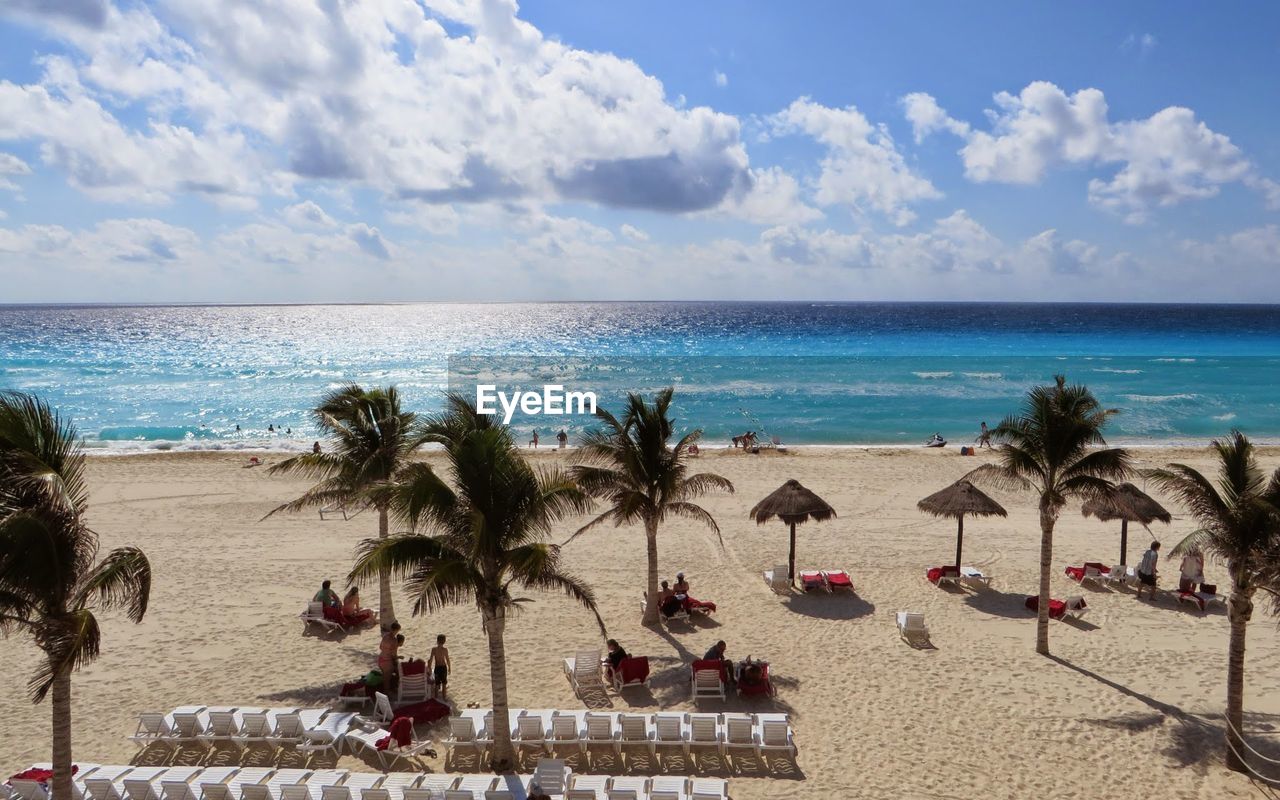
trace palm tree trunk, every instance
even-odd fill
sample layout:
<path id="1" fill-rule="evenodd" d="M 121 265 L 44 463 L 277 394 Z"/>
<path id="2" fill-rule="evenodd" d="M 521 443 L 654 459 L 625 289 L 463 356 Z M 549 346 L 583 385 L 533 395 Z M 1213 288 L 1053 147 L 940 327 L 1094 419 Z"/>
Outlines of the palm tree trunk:
<path id="1" fill-rule="evenodd" d="M 658 525 L 655 519 L 645 518 L 645 528 L 647 551 L 647 600 L 642 621 L 643 625 L 657 625 L 659 621 L 659 590 L 657 540 Z"/>
<path id="2" fill-rule="evenodd" d="M 956 550 L 955 565 L 957 570 L 961 568 L 962 562 L 963 530 L 963 513 L 958 518 L 957 546 Z"/>
<path id="3" fill-rule="evenodd" d="M 396 620 L 391 585 L 390 571 L 385 567 L 379 571 L 379 617 L 381 630 L 385 633 Z M 389 535 L 389 516 L 387 507 L 379 507 L 379 539 L 387 539 Z"/>
<path id="4" fill-rule="evenodd" d="M 55 677 L 51 688 L 52 720 L 52 763 L 53 767 L 52 790 L 52 800 L 72 800 L 73 778 L 71 771 L 73 760 L 71 736 L 71 694 L 70 671 L 64 670 Z"/>
<path id="5" fill-rule="evenodd" d="M 1245 659 L 1247 624 L 1251 617 L 1253 604 L 1249 593 L 1237 584 L 1233 588 L 1229 603 L 1230 630 L 1227 687 L 1227 719 L 1229 723 L 1226 734 L 1228 748 L 1226 758 L 1228 768 L 1237 771 L 1247 771 L 1243 758 L 1244 750 L 1242 736 Z"/>
<path id="6" fill-rule="evenodd" d="M 493 743 L 490 759 L 492 768 L 496 773 L 510 772 L 514 767 L 514 753 L 510 733 L 504 641 L 505 613 L 503 609 L 487 609 L 483 612 L 485 630 L 488 638 L 492 693 L 493 725 L 492 729 Z"/>
<path id="7" fill-rule="evenodd" d="M 1040 521 L 1042 532 L 1040 564 L 1040 573 L 1039 596 L 1037 616 L 1036 652 L 1042 655 L 1049 655 L 1049 612 L 1053 541 L 1053 534 L 1058 514 L 1057 510 L 1042 502 L 1040 510 Z"/>

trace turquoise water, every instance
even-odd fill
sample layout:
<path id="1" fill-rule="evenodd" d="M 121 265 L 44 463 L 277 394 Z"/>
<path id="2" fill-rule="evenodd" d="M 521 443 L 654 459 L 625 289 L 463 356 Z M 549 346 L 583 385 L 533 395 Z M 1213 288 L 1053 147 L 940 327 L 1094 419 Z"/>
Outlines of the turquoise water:
<path id="1" fill-rule="evenodd" d="M 538 388 L 547 381 L 594 393 L 610 408 L 625 391 L 677 386 L 677 419 L 704 428 L 712 441 L 754 428 L 796 444 L 911 444 L 939 431 L 957 444 L 971 441 L 982 419 L 992 424 L 1015 409 L 1026 388 L 1060 373 L 1091 386 L 1106 404 L 1121 409 L 1110 436 L 1118 442 L 1201 442 L 1237 426 L 1260 440 L 1280 440 L 1280 306 L 871 304 L 605 303 L 563 304 L 320 306 L 0 306 L 0 388 L 39 392 L 73 418 L 91 445 L 112 450 L 171 448 L 297 448 L 311 444 L 306 411 L 323 391 L 344 381 L 398 385 L 412 409 L 439 409 L 441 391 L 449 385 L 469 391 L 479 377 L 507 389 Z M 572 435 L 591 424 L 589 418 L 515 416 L 515 427 L 549 438 L 562 427 Z"/>

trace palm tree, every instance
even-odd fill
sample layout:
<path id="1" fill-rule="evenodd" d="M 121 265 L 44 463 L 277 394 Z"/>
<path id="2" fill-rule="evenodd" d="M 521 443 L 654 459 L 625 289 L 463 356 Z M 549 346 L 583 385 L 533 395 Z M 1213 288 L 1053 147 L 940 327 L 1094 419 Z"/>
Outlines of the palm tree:
<path id="1" fill-rule="evenodd" d="M 494 720 L 493 767 L 502 772 L 515 764 L 509 725 L 504 635 L 507 618 L 529 599 L 513 596 L 512 588 L 561 591 L 590 610 L 605 633 L 591 589 L 561 568 L 559 547 L 543 541 L 555 523 L 568 516 L 588 512 L 591 501 L 562 470 L 534 470 L 521 456 L 508 429 L 477 413 L 466 400 L 453 394 L 449 399 L 451 409 L 428 425 L 426 439 L 444 445 L 452 483 L 446 482 L 425 463 L 415 463 L 385 500 L 414 532 L 428 527 L 433 534 L 416 532 L 387 539 L 367 540 L 359 547 L 351 580 L 389 572 L 406 579 L 406 589 L 414 599 L 413 614 L 420 615 L 451 605 L 475 602 L 488 640 Z"/>
<path id="2" fill-rule="evenodd" d="M 719 535 L 718 525 L 710 513 L 692 501 L 716 489 L 734 492 L 730 480 L 713 473 L 688 474 L 689 447 L 701 438 L 702 430 L 695 429 L 670 446 L 674 423 L 668 416 L 674 389 L 669 387 L 656 394 L 651 406 L 637 393 L 629 393 L 626 409 L 621 420 L 602 408 L 595 413 L 604 424 L 604 430 L 589 431 L 583 438 L 578 462 L 570 472 L 584 492 L 608 502 L 611 506 L 595 519 L 577 531 L 571 539 L 602 523 L 611 522 L 617 527 L 642 522 L 645 530 L 647 550 L 647 601 L 642 622 L 647 625 L 658 624 L 658 564 L 657 537 L 659 525 L 669 516 L 687 517 L 704 523 Z"/>
<path id="3" fill-rule="evenodd" d="M 295 456 L 269 468 L 272 474 L 301 474 L 317 480 L 317 484 L 300 497 L 271 511 L 267 516 L 283 511 L 297 511 L 311 507 L 335 505 L 373 506 L 378 512 L 379 538 L 389 537 L 389 509 L 384 493 L 406 474 L 411 454 L 422 442 L 415 413 L 401 409 L 399 392 L 393 387 L 367 389 L 351 383 L 328 392 L 311 413 L 314 423 L 325 439 L 326 446 L 322 452 Z M 389 573 L 379 575 L 379 617 L 383 631 L 396 621 Z"/>
<path id="4" fill-rule="evenodd" d="M 1053 385 L 1041 385 L 1030 390 L 1020 413 L 1006 417 L 991 433 L 997 443 L 997 462 L 976 469 L 973 476 L 1007 486 L 1033 490 L 1039 495 L 1039 513 L 1041 532 L 1040 575 L 1036 651 L 1044 656 L 1049 654 L 1048 634 L 1050 585 L 1054 528 L 1064 506 L 1070 499 L 1086 499 L 1103 496 L 1113 488 L 1113 482 L 1131 472 L 1131 459 L 1126 449 L 1106 448 L 1102 432 L 1109 417 L 1117 413 L 1115 409 L 1103 409 L 1093 394 L 1083 385 L 1066 385 L 1065 376 L 1058 375 Z"/>
<path id="5" fill-rule="evenodd" d="M 1166 468 L 1149 472 L 1148 477 L 1159 487 L 1177 498 L 1200 526 L 1171 550 L 1175 556 L 1194 548 L 1226 564 L 1231 583 L 1228 611 L 1230 626 L 1227 685 L 1227 764 L 1233 770 L 1244 771 L 1242 731 L 1246 630 L 1253 613 L 1253 595 L 1261 589 L 1280 599 L 1280 468 L 1268 480 L 1257 464 L 1251 442 L 1240 431 L 1233 431 L 1226 440 L 1216 440 L 1211 444 L 1219 462 L 1216 484 L 1196 470 L 1183 464 L 1169 464 Z"/>
<path id="6" fill-rule="evenodd" d="M 77 430 L 41 399 L 22 393 L 0 393 L 0 634 L 28 633 L 45 656 L 27 687 L 34 703 L 52 696 L 52 733 L 53 797 L 72 798 L 71 673 L 99 655 L 101 632 L 95 609 L 123 609 L 130 620 L 140 623 L 147 609 L 151 579 L 150 563 L 140 550 L 130 547 L 117 548 L 98 561 L 98 535 L 87 526 L 88 491 L 84 474 L 85 458 Z"/>

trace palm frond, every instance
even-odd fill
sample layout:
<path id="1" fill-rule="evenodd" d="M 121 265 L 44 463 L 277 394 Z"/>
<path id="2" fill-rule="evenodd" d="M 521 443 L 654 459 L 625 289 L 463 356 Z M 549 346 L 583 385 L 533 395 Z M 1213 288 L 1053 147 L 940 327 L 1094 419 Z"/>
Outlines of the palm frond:
<path id="1" fill-rule="evenodd" d="M 45 655 L 27 686 L 33 703 L 42 702 L 58 676 L 76 670 L 84 664 L 96 659 L 100 651 L 101 633 L 95 616 L 87 609 L 80 609 L 70 613 L 53 617 L 46 617 L 36 629 L 35 635 L 37 644 Z"/>
<path id="2" fill-rule="evenodd" d="M 104 608 L 125 610 L 127 617 L 135 623 L 141 622 L 147 610 L 151 585 L 151 569 L 148 559 L 141 550 L 131 547 L 123 547 L 111 551 L 86 578 L 73 607 L 85 607 L 95 595 Z"/>

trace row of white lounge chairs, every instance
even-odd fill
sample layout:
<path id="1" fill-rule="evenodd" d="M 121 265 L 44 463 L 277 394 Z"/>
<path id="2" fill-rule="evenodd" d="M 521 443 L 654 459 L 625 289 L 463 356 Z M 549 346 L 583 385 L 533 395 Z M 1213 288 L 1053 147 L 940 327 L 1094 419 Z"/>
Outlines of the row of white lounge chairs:
<path id="1" fill-rule="evenodd" d="M 550 751 L 557 747 L 576 747 L 584 753 L 591 747 L 608 747 L 620 753 L 624 746 L 643 746 L 656 756 L 657 750 L 689 752 L 692 747 L 708 747 L 722 753 L 747 750 L 760 755 L 767 750 L 795 757 L 797 750 L 787 714 L 777 713 L 756 714 L 659 712 L 643 713 L 510 709 L 511 738 L 518 747 Z M 466 709 L 450 719 L 450 735 L 443 743 L 448 753 L 460 748 L 483 752 L 493 741 L 493 712 L 488 709 Z"/>
<path id="2" fill-rule="evenodd" d="M 206 744 L 211 746 L 224 743 L 242 747 L 263 743 L 281 747 L 292 745 L 301 752 L 331 752 L 339 756 L 344 748 L 353 754 L 363 750 L 385 767 L 391 759 L 416 757 L 430 749 L 431 741 L 415 739 L 402 747 L 393 740 L 381 749 L 378 744 L 391 735 L 383 726 L 391 722 L 393 715 L 388 697 L 378 693 L 373 716 L 366 717 L 353 712 L 332 711 L 320 708 L 264 708 L 186 706 L 177 708 L 167 714 L 147 713 L 140 714 L 137 732 L 130 738 L 143 747 L 153 744 Z"/>
<path id="3" fill-rule="evenodd" d="M 548 795 L 565 800 L 727 800 L 727 784 L 725 780 L 677 777 L 616 777 L 575 774 L 560 760 L 542 759 L 531 775 L 460 775 L 409 773 L 362 773 L 339 769 L 320 770 L 224 767 L 162 767 L 82 765 L 74 781 L 74 800 L 526 800 L 534 783 Z M 13 800 L 50 800 L 47 786 L 34 780 L 12 780 L 8 786 L 0 786 L 0 793 L 9 792 Z M 49 764 L 37 764 L 32 768 L 48 769 Z"/>

